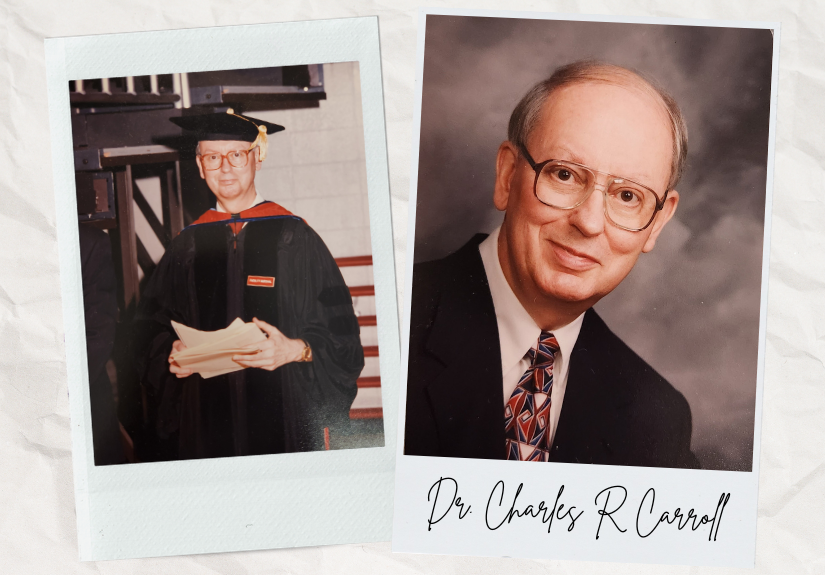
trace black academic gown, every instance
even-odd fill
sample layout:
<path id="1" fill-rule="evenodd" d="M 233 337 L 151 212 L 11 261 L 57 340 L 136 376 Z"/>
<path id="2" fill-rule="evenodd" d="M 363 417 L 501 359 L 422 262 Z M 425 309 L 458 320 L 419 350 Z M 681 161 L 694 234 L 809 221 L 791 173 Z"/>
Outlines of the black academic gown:
<path id="1" fill-rule="evenodd" d="M 188 226 L 171 243 L 143 292 L 136 320 L 139 375 L 149 397 L 155 430 L 160 438 L 177 438 L 179 459 L 317 450 L 324 448 L 324 428 L 335 432 L 348 424 L 350 407 L 357 391 L 357 379 L 365 362 L 350 293 L 331 254 L 319 236 L 301 219 L 294 216 L 252 218 L 236 236 L 225 221 Z M 248 323 L 254 316 L 276 327 L 288 337 L 304 339 L 312 348 L 313 362 L 287 364 L 273 371 L 251 368 L 205 380 L 198 374 L 179 379 L 169 372 L 168 357 L 176 337 L 169 320 L 201 330 L 225 329 L 237 316 Z M 247 284 L 248 276 L 274 277 L 274 288 Z"/>

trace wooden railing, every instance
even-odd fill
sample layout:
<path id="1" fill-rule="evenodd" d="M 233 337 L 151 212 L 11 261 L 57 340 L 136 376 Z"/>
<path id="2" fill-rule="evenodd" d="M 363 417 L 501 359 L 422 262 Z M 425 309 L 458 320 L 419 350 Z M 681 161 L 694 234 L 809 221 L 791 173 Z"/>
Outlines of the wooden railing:
<path id="1" fill-rule="evenodd" d="M 350 410 L 350 419 L 379 419 L 383 417 L 382 407 L 369 407 L 367 408 L 355 408 Z M 339 267 L 360 267 L 373 266 L 372 256 L 356 256 L 354 257 L 337 258 L 336 262 Z M 359 389 L 381 388 L 381 376 L 363 376 L 358 378 L 357 383 Z M 374 285 L 361 285 L 359 286 L 350 286 L 349 289 L 352 297 L 374 297 L 375 293 Z M 358 316 L 358 324 L 362 327 L 377 326 L 376 315 Z M 364 346 L 364 357 L 378 357 L 379 349 L 377 345 Z"/>

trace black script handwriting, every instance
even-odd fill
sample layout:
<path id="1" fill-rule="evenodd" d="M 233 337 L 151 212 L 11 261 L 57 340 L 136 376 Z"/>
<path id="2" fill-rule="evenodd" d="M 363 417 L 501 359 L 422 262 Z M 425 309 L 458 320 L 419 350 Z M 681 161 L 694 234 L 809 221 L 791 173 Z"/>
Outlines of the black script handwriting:
<path id="1" fill-rule="evenodd" d="M 603 490 L 596 495 L 595 504 L 599 505 L 598 501 L 600 496 L 606 493 L 603 509 L 597 510 L 600 517 L 596 534 L 596 538 L 598 541 L 600 531 L 604 517 L 607 516 L 613 523 L 616 528 L 623 533 L 627 530 L 620 528 L 613 516 L 623 505 L 627 498 L 627 489 L 622 486 L 612 486 Z M 620 490 L 623 494 L 623 499 L 613 510 L 608 512 L 607 509 L 612 491 L 614 490 Z"/>
<path id="2" fill-rule="evenodd" d="M 658 526 L 665 522 L 669 524 L 676 523 L 679 531 L 690 524 L 691 531 L 695 531 L 703 525 L 710 524 L 710 530 L 707 541 L 716 541 L 716 539 L 724 510 L 730 498 L 731 493 L 722 493 L 719 499 L 713 516 L 704 515 L 700 518 L 691 507 L 686 516 L 682 513 L 681 508 L 677 508 L 672 512 L 667 511 L 663 512 L 656 523 L 646 534 L 642 534 L 640 526 L 640 520 L 645 503 L 649 496 L 650 501 L 648 515 L 652 515 L 655 501 L 655 490 L 650 487 L 643 497 L 637 513 L 636 526 L 637 534 L 643 538 L 650 536 Z"/>
<path id="3" fill-rule="evenodd" d="M 459 519 L 463 519 L 467 514 L 471 512 L 471 506 L 467 505 L 466 511 L 460 497 L 457 497 L 458 493 L 458 486 L 456 480 L 448 477 L 446 478 L 442 477 L 432 485 L 428 492 L 428 501 L 432 500 L 433 505 L 430 517 L 428 521 L 428 531 L 430 531 L 433 525 L 443 520 L 454 507 L 459 508 L 458 515 Z M 433 520 L 441 491 L 442 483 L 449 482 L 445 485 L 445 489 L 452 486 L 452 498 L 441 516 L 437 519 Z M 442 496 L 442 501 L 446 501 L 447 496 Z M 435 495 L 431 494 L 435 488 Z"/>
<path id="4" fill-rule="evenodd" d="M 564 512 L 565 505 L 559 503 L 564 490 L 564 485 L 561 486 L 557 494 L 555 502 L 551 508 L 546 506 L 545 501 L 541 501 L 537 506 L 530 504 L 521 510 L 516 508 L 517 500 L 523 487 L 523 483 L 519 484 L 509 510 L 496 526 L 492 526 L 490 520 L 491 504 L 496 491 L 500 490 L 498 508 L 502 508 L 505 488 L 504 482 L 500 480 L 495 485 L 489 497 L 485 515 L 485 522 L 489 530 L 497 530 L 505 524 L 509 524 L 514 517 L 519 517 L 529 516 L 533 518 L 541 517 L 541 522 L 548 524 L 548 533 L 550 533 L 554 517 L 561 520 L 568 516 L 570 520 L 567 531 L 572 531 L 578 518 L 582 515 L 583 511 L 574 514 L 575 506 L 570 507 Z"/>

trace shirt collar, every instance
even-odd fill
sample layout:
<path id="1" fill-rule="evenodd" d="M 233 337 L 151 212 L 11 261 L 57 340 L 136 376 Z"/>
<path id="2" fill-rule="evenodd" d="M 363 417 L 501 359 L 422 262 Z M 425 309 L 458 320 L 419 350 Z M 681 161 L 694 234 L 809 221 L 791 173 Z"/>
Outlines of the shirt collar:
<path id="1" fill-rule="evenodd" d="M 265 201 L 257 192 L 255 198 L 252 204 L 245 209 L 251 208 Z M 220 202 L 216 202 L 216 211 L 224 213 L 230 213 L 221 206 Z"/>
<path id="2" fill-rule="evenodd" d="M 480 244 L 479 250 L 486 273 L 495 310 L 499 333 L 502 364 L 502 373 L 506 373 L 522 360 L 529 349 L 536 346 L 541 330 L 521 304 L 504 276 L 498 256 L 498 242 L 500 226 Z M 567 363 L 580 331 L 584 315 L 583 313 L 570 323 L 552 332 L 558 342 L 560 349 L 560 359 L 558 353 L 556 359 Z"/>

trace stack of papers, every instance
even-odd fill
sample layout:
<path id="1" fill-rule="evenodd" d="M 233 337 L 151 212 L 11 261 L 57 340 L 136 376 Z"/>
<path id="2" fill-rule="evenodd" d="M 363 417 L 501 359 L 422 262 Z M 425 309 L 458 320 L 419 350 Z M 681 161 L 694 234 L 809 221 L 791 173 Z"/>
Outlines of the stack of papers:
<path id="1" fill-rule="evenodd" d="M 234 355 L 256 353 L 256 349 L 246 349 L 246 346 L 265 341 L 267 336 L 253 323 L 245 323 L 237 317 L 227 328 L 215 331 L 202 331 L 171 321 L 172 325 L 181 341 L 186 345 L 186 349 L 171 355 L 172 359 L 180 366 L 199 373 L 204 379 L 240 370 L 245 368 L 231 359 Z"/>

